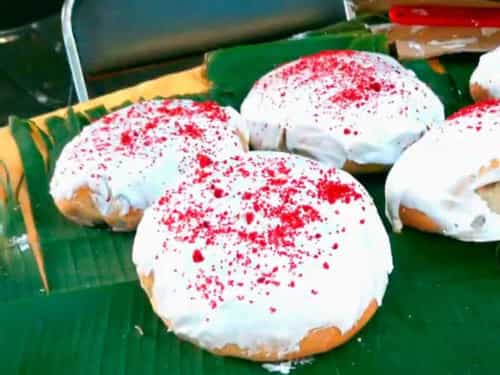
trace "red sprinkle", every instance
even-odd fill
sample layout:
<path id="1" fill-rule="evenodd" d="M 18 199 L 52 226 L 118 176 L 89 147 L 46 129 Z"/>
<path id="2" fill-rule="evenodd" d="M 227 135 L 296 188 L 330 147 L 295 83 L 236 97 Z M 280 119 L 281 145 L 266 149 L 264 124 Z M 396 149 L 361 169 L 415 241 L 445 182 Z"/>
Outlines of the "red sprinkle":
<path id="1" fill-rule="evenodd" d="M 251 224 L 253 222 L 254 218 L 254 214 L 250 212 L 248 213 L 246 213 L 245 217 L 247 224 Z"/>
<path id="2" fill-rule="evenodd" d="M 193 138 L 200 138 L 203 136 L 204 132 L 203 130 L 199 128 L 196 124 L 193 123 L 185 125 L 183 128 L 179 128 L 176 135 L 185 136 L 187 136 Z"/>
<path id="3" fill-rule="evenodd" d="M 214 188 L 213 191 L 214 197 L 217 198 L 221 198 L 223 196 L 224 192 L 222 189 L 218 188 Z"/>
<path id="4" fill-rule="evenodd" d="M 132 142 L 132 138 L 129 131 L 126 131 L 121 134 L 121 144 L 124 145 L 130 145 Z"/>
<path id="5" fill-rule="evenodd" d="M 244 192 L 246 193 L 243 193 L 242 199 L 244 200 L 248 200 L 252 198 L 252 194 L 248 192 Z"/>
<path id="6" fill-rule="evenodd" d="M 213 164 L 213 162 L 211 158 L 210 158 L 206 155 L 202 154 L 198 154 L 197 157 L 197 159 L 201 168 L 204 168 Z"/>
<path id="7" fill-rule="evenodd" d="M 318 189 L 318 193 L 321 198 L 328 201 L 331 205 L 332 204 L 340 200 L 344 203 L 350 203 L 351 199 L 356 200 L 361 199 L 361 194 L 356 191 L 353 186 L 348 184 L 344 184 L 339 182 L 324 181 L 319 183 Z"/>
<path id="8" fill-rule="evenodd" d="M 227 122 L 229 119 L 229 117 L 223 108 L 219 106 L 216 102 L 207 101 L 203 102 L 195 102 L 188 106 L 176 106 L 172 108 L 167 106 L 171 103 L 171 99 L 164 99 L 164 105 L 158 111 L 169 116 L 177 116 L 187 118 L 191 117 L 195 115 L 202 115 L 211 120 L 217 120 L 223 122 Z"/>
<path id="9" fill-rule="evenodd" d="M 204 259 L 205 259 L 203 255 L 199 249 L 197 249 L 193 251 L 192 258 L 195 263 L 199 263 L 204 261 Z"/>

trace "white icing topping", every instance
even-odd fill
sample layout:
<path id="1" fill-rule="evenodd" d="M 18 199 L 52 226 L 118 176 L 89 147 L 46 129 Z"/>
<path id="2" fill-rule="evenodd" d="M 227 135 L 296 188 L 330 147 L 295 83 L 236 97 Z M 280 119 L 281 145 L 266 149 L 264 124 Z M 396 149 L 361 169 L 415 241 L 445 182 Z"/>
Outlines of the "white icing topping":
<path id="1" fill-rule="evenodd" d="M 312 160 L 282 153 L 252 152 L 215 165 L 210 173 L 206 170 L 184 180 L 179 186 L 171 189 L 151 207 L 147 209 L 138 229 L 133 249 L 133 260 L 140 275 L 154 275 L 153 298 L 158 315 L 169 321 L 174 332 L 209 349 L 232 343 L 251 353 L 264 345 L 282 354 L 297 350 L 299 342 L 313 329 L 334 326 L 345 332 L 355 324 L 373 299 L 381 303 L 392 267 L 389 239 L 370 196 L 353 177 L 342 171 L 327 168 Z"/>
<path id="2" fill-rule="evenodd" d="M 389 173 L 386 183 L 386 213 L 395 231 L 401 231 L 403 224 L 399 216 L 400 205 L 416 209 L 424 213 L 442 228 L 443 234 L 465 241 L 493 241 L 500 240 L 500 216 L 490 209 L 487 204 L 475 191 L 480 187 L 500 181 L 500 168 L 493 168 L 480 174 L 480 169 L 489 167 L 492 161 L 500 158 L 499 144 L 500 134 L 500 102 L 489 101 L 465 108 L 451 117 L 441 126 L 434 127 L 421 139 L 409 148 L 395 164 Z"/>
<path id="3" fill-rule="evenodd" d="M 480 86 L 484 89 L 489 92 L 490 97 L 500 99 L 500 46 L 494 50 L 482 55 L 479 62 L 470 79 L 470 85 L 476 84 Z"/>
<path id="4" fill-rule="evenodd" d="M 223 107 L 211 102 L 198 103 L 188 100 L 156 100 L 138 103 L 110 114 L 84 128 L 81 133 L 65 146 L 57 162 L 54 174 L 50 184 L 50 191 L 55 200 L 64 199 L 71 199 L 77 189 L 87 186 L 92 190 L 94 199 L 100 212 L 104 215 L 117 209 L 122 214 L 126 214 L 130 208 L 145 209 L 163 192 L 165 186 L 176 181 L 180 175 L 187 173 L 204 161 L 209 164 L 211 160 L 223 159 L 243 152 L 242 138 L 248 140 L 248 131 L 245 122 L 237 112 L 228 107 Z"/>
<path id="5" fill-rule="evenodd" d="M 308 156 L 336 167 L 342 167 L 347 159 L 362 164 L 370 163 L 392 165 L 404 149 L 421 137 L 427 127 L 444 120 L 444 109 L 436 95 L 409 70 L 387 55 L 352 51 L 325 51 L 284 65 L 267 74 L 256 83 L 241 106 L 241 115 L 249 121 L 251 145 L 256 149 L 288 151 Z"/>

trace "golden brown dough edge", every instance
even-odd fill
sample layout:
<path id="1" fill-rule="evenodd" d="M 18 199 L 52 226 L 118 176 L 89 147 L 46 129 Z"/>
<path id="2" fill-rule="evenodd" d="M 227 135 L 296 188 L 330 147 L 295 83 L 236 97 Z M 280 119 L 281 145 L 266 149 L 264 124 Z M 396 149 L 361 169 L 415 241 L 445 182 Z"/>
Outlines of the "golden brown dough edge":
<path id="1" fill-rule="evenodd" d="M 237 357 L 259 362 L 269 362 L 298 359 L 310 356 L 328 351 L 346 342 L 365 326 L 375 313 L 378 307 L 377 301 L 374 298 L 367 307 L 361 317 L 350 330 L 342 334 L 340 330 L 336 327 L 330 327 L 315 329 L 310 331 L 307 336 L 302 339 L 299 345 L 299 350 L 283 355 L 278 351 L 270 347 L 260 347 L 258 350 L 250 352 L 234 344 L 227 344 L 223 348 L 208 350 L 216 355 L 225 356 Z M 142 286 L 148 296 L 155 311 L 159 316 L 157 306 L 152 291 L 154 280 L 152 273 L 150 276 L 138 275 Z M 172 328 L 172 323 L 167 319 L 161 318 L 167 327 Z M 182 338 L 198 346 L 196 342 L 184 337 Z"/>
<path id="2" fill-rule="evenodd" d="M 411 208 L 401 205 L 399 211 L 399 215 L 401 220 L 404 225 L 417 229 L 421 231 L 435 233 L 441 233 L 441 227 L 432 219 L 424 213 L 417 209 Z"/>
<path id="3" fill-rule="evenodd" d="M 342 169 L 352 174 L 364 174 L 379 173 L 384 172 L 390 169 L 390 165 L 374 164 L 359 164 L 351 160 L 347 160 L 343 166 Z"/>
<path id="4" fill-rule="evenodd" d="M 114 231 L 130 231 L 136 228 L 143 214 L 142 209 L 130 209 L 128 213 L 124 215 L 120 214 L 119 209 L 107 215 L 102 215 L 96 206 L 92 197 L 93 193 L 89 187 L 85 186 L 80 188 L 75 191 L 71 199 L 66 199 L 56 200 L 55 203 L 60 212 L 67 218 L 81 225 L 92 226 L 105 223 L 111 227 Z"/>
<path id="5" fill-rule="evenodd" d="M 479 102 L 484 101 L 489 99 L 493 99 L 493 97 L 488 90 L 482 87 L 481 85 L 475 83 L 470 85 L 470 93 L 475 102 Z"/>

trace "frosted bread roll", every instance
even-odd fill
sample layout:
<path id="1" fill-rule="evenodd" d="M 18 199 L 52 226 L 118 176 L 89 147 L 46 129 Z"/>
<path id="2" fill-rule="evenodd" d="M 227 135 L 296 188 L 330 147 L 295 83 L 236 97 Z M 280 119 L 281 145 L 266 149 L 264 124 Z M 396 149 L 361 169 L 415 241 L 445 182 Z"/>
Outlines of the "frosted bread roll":
<path id="1" fill-rule="evenodd" d="M 477 102 L 490 99 L 500 99 L 500 46 L 494 50 L 484 54 L 480 58 L 479 64 L 474 71 L 470 79 L 470 89 L 471 95 L 474 99 Z"/>
<path id="2" fill-rule="evenodd" d="M 115 230 L 134 230 L 144 211 L 163 191 L 166 186 L 177 181 L 179 176 L 207 166 L 214 160 L 221 159 L 245 152 L 248 147 L 248 132 L 245 122 L 236 111 L 228 107 L 222 107 L 212 102 L 196 102 L 189 100 L 154 100 L 135 104 L 110 114 L 84 128 L 81 133 L 65 146 L 57 162 L 50 186 L 50 191 L 59 210 L 70 219 L 87 226 L 105 222 Z"/>
<path id="3" fill-rule="evenodd" d="M 500 100 L 484 102 L 465 108 L 448 118 L 443 125 L 432 129 L 420 140 L 409 148 L 396 163 L 391 170 L 386 181 L 386 213 L 395 231 L 400 231 L 405 224 L 426 231 L 435 232 L 465 241 L 500 241 L 500 137 Z"/>
<path id="4" fill-rule="evenodd" d="M 175 334 L 216 354 L 241 357 L 258 361 L 272 361 L 304 357 L 328 350 L 346 341 L 367 322 L 381 303 L 392 267 L 392 259 L 387 235 L 370 196 L 354 178 L 341 170 L 329 169 L 312 160 L 283 153 L 254 152 L 217 164 L 207 172 L 184 180 L 180 185 L 167 191 L 145 214 L 138 228 L 133 248 L 133 259 L 143 286 L 151 299 L 154 310 Z"/>
<path id="5" fill-rule="evenodd" d="M 251 145 L 256 149 L 285 151 L 301 154 L 354 173 L 380 171 L 393 164 L 404 149 L 421 137 L 428 127 L 444 120 L 444 108 L 436 95 L 409 70 L 387 55 L 347 50 L 327 51 L 304 57 L 279 67 L 264 76 L 256 82 L 241 106 L 241 115 L 249 121 Z"/>

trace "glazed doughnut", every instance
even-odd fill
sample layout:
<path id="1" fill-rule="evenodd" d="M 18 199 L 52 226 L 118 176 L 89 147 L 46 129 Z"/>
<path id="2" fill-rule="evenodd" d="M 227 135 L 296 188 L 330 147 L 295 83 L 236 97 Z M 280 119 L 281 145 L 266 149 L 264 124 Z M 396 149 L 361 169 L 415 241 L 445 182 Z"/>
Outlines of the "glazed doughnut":
<path id="1" fill-rule="evenodd" d="M 186 177 L 178 186 L 171 188 L 147 210 L 138 228 L 133 248 L 133 257 L 142 285 L 150 298 L 154 310 L 176 335 L 218 355 L 235 356 L 257 361 L 273 361 L 300 358 L 328 350 L 343 343 L 364 326 L 381 304 L 392 267 L 392 260 L 388 236 L 370 196 L 354 178 L 345 172 L 324 166 L 313 160 L 289 154 L 257 151 L 216 163 L 202 174 Z"/>
<path id="2" fill-rule="evenodd" d="M 500 100 L 492 100 L 466 107 L 448 118 L 442 126 L 434 127 L 406 151 L 393 167 L 388 176 L 385 189 L 386 199 L 386 213 L 395 231 L 399 232 L 406 225 L 425 231 L 438 233 L 465 241 L 483 242 L 500 240 Z"/>
<path id="3" fill-rule="evenodd" d="M 470 92 L 473 99 L 477 102 L 492 99 L 500 99 L 500 47 L 498 47 L 494 50 L 486 53 L 481 56 L 479 62 L 470 79 Z"/>
<path id="4" fill-rule="evenodd" d="M 214 161 L 245 152 L 248 148 L 248 130 L 245 122 L 237 112 L 228 107 L 222 107 L 212 102 L 196 102 L 189 100 L 156 100 L 141 102 L 112 113 L 84 128 L 81 133 L 65 146 L 58 160 L 50 184 L 50 192 L 62 214 L 75 222 L 85 225 L 104 223 L 119 231 L 135 229 L 145 209 L 162 193 L 167 185 L 175 182 L 180 176 L 197 168 L 203 168 Z"/>
<path id="5" fill-rule="evenodd" d="M 403 150 L 422 136 L 428 127 L 444 120 L 444 108 L 437 96 L 409 70 L 387 55 L 358 51 L 339 50 L 327 51 L 304 57 L 279 67 L 264 76 L 256 82 L 241 106 L 241 115 L 248 120 L 250 131 L 250 144 L 254 149 L 286 151 L 310 157 L 338 168 L 342 167 L 352 173 L 374 172 L 383 171 L 395 162 Z"/>

